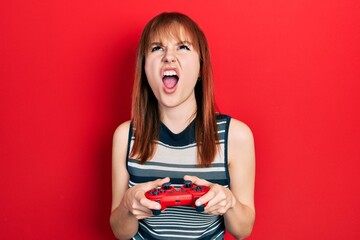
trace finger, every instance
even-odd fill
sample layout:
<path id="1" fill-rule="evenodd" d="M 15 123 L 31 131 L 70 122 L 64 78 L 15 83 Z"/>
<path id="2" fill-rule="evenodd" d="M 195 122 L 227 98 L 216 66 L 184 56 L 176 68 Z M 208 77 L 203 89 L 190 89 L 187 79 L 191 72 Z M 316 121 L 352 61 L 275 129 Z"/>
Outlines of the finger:
<path id="1" fill-rule="evenodd" d="M 210 186 L 211 184 L 211 183 L 203 179 L 201 179 L 195 176 L 185 175 L 184 178 L 184 180 L 189 180 L 194 184 L 201 186 Z"/>
<path id="2" fill-rule="evenodd" d="M 129 209 L 133 216 L 134 215 L 137 219 L 141 219 L 146 218 L 152 215 L 152 213 L 150 209 L 144 206 L 138 201 L 134 201 L 131 206 L 131 209 Z"/>
<path id="3" fill-rule="evenodd" d="M 210 190 L 209 192 L 205 194 L 201 197 L 196 200 L 195 204 L 196 206 L 200 206 L 207 203 L 210 208 L 212 205 L 210 201 L 216 197 L 216 193 L 214 191 Z M 210 203 L 210 207 L 209 205 Z"/>
<path id="4" fill-rule="evenodd" d="M 212 210 L 205 209 L 205 211 L 207 214 L 214 215 L 224 215 L 226 212 L 227 211 L 223 208 L 217 208 L 215 209 L 210 209 Z"/>
<path id="5" fill-rule="evenodd" d="M 160 187 L 165 183 L 170 182 L 170 178 L 168 177 L 166 177 L 162 179 L 158 179 L 152 182 L 152 188 Z"/>
<path id="6" fill-rule="evenodd" d="M 207 207 L 205 209 L 206 212 L 210 214 L 222 215 L 225 214 L 228 209 L 229 209 L 230 205 L 226 200 L 215 203 L 217 204 L 213 204 L 207 205 Z"/>
<path id="7" fill-rule="evenodd" d="M 161 187 L 164 183 L 169 182 L 170 182 L 170 178 L 168 177 L 166 177 L 166 178 L 154 180 L 155 181 L 150 181 L 142 185 L 142 190 L 146 192 L 158 187 Z"/>
<path id="8" fill-rule="evenodd" d="M 141 199 L 140 200 L 140 204 L 146 208 L 148 209 L 159 210 L 161 209 L 161 205 L 158 202 L 150 200 L 145 197 Z"/>
<path id="9" fill-rule="evenodd" d="M 197 203 L 194 204 L 203 204 L 207 203 L 207 208 L 209 208 L 223 201 L 227 202 L 228 201 L 227 199 L 228 197 L 226 193 L 227 190 L 223 187 L 217 184 L 211 184 L 211 186 L 209 192 L 200 198 L 199 198 Z"/>
<path id="10" fill-rule="evenodd" d="M 129 199 L 127 203 L 129 207 L 128 206 L 129 211 L 131 208 L 131 211 L 138 210 L 144 211 L 145 210 L 149 208 L 143 205 L 144 200 L 143 199 L 149 200 L 145 197 L 145 195 L 139 193 L 138 196 L 139 197 L 134 197 L 133 199 Z M 148 203 L 144 202 L 146 203 L 144 204 L 150 204 Z"/>
<path id="11" fill-rule="evenodd" d="M 227 214 L 225 213 L 229 210 L 229 206 L 228 205 L 224 207 L 214 206 L 213 208 L 209 209 L 205 208 L 206 213 L 214 215 L 222 215 Z"/>
<path id="12" fill-rule="evenodd" d="M 205 209 L 208 213 L 213 214 L 221 214 L 219 215 L 225 214 L 228 209 L 232 207 L 233 203 L 233 199 L 230 190 L 228 189 L 217 188 L 216 184 L 214 188 L 213 186 L 213 189 L 216 194 L 216 196 L 208 202 L 206 209 Z"/>
<path id="13" fill-rule="evenodd" d="M 134 209 L 132 212 L 132 214 L 137 216 L 142 215 L 152 215 L 152 211 L 150 209 L 143 207 L 144 208 Z"/>
<path id="14" fill-rule="evenodd" d="M 143 212 L 145 211 L 141 211 L 137 210 L 133 212 L 133 215 L 138 219 L 142 219 L 147 218 L 151 216 L 152 216 L 152 212 L 150 210 Z"/>

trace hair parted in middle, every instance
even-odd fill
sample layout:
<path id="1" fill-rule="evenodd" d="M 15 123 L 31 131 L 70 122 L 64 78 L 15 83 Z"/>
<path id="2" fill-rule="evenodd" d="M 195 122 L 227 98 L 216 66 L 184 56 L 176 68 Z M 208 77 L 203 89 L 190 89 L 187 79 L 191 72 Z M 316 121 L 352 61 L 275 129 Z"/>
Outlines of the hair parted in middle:
<path id="1" fill-rule="evenodd" d="M 218 139 L 215 105 L 213 93 L 213 87 L 212 70 L 208 45 L 205 35 L 196 22 L 184 14 L 175 12 L 165 12 L 156 16 L 148 22 L 143 31 L 140 40 L 137 53 L 132 98 L 132 116 L 135 141 L 130 155 L 137 158 L 143 163 L 150 159 L 155 152 L 155 142 L 159 137 L 160 127 L 161 123 L 157 100 L 150 87 L 144 70 L 145 58 L 151 43 L 157 37 L 175 37 L 182 41 L 185 39 L 179 39 L 181 29 L 185 30 L 187 36 L 191 38 L 194 48 L 198 53 L 200 57 L 200 77 L 201 81 L 197 81 L 195 88 L 195 95 L 197 107 L 195 127 L 195 135 L 197 146 L 197 158 L 200 166 L 209 166 L 214 159 L 218 151 Z"/>

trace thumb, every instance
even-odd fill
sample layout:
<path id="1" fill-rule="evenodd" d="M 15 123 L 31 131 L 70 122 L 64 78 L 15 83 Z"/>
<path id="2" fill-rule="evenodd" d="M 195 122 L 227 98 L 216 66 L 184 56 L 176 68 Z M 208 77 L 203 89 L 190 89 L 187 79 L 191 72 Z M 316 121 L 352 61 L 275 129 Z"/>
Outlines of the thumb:
<path id="1" fill-rule="evenodd" d="M 194 184 L 200 186 L 210 186 L 211 184 L 211 183 L 203 179 L 201 179 L 195 176 L 185 175 L 184 178 L 184 180 L 189 180 Z"/>
<path id="2" fill-rule="evenodd" d="M 170 178 L 168 177 L 166 177 L 162 179 L 158 179 L 154 181 L 153 182 L 153 186 L 154 188 L 159 187 L 160 187 L 165 183 L 170 182 Z"/>

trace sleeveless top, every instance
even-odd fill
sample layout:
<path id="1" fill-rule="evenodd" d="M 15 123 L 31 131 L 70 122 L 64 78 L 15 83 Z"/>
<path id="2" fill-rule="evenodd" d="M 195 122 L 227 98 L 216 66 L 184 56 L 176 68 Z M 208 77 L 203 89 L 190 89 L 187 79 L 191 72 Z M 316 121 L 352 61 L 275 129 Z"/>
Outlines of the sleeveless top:
<path id="1" fill-rule="evenodd" d="M 130 128 L 127 159 L 127 169 L 130 177 L 128 186 L 131 187 L 137 184 L 155 180 L 159 178 L 170 177 L 171 185 L 177 188 L 181 187 L 184 181 L 183 179 L 184 175 L 192 175 L 223 186 L 229 188 L 230 182 L 227 160 L 227 144 L 229 123 L 231 118 L 225 115 L 217 115 L 217 121 L 220 150 L 210 167 L 197 167 L 197 145 L 195 139 L 195 119 L 180 134 L 175 134 L 168 129 L 164 124 L 161 124 L 159 138 L 153 158 L 141 164 L 139 160 L 129 157 L 134 141 L 133 130 L 132 123 Z M 225 229 L 223 216 L 217 215 L 210 215 L 203 212 L 199 213 L 192 206 L 177 206 L 175 207 L 168 207 L 158 215 L 145 219 L 139 220 L 139 226 L 137 234 L 132 238 L 136 240 L 143 239 L 224 239 Z"/>

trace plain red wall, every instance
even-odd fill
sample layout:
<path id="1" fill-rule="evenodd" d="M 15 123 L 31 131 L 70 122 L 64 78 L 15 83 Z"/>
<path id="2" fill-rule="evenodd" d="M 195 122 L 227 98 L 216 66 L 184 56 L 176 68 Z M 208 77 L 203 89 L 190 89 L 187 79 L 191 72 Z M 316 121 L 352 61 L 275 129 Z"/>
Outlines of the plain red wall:
<path id="1" fill-rule="evenodd" d="M 197 21 L 208 36 L 214 67 L 217 106 L 221 111 L 246 122 L 255 134 L 257 161 L 256 197 L 257 219 L 251 239 L 360 239 L 360 173 L 360 112 L 360 44 L 360 2 L 356 0 L 335 0 L 203 1 L 143 1 L 95 0 L 29 1 L 13 0 L 0 2 L 0 195 L 0 239 L 113 239 L 108 222 L 111 197 L 111 149 L 112 135 L 117 125 L 130 118 L 130 96 L 136 46 L 142 29 L 151 16 L 163 11 L 179 11 L 187 14 Z"/>

